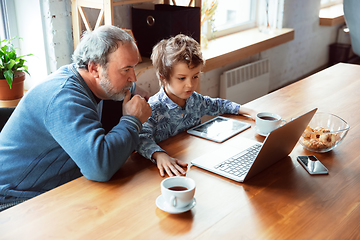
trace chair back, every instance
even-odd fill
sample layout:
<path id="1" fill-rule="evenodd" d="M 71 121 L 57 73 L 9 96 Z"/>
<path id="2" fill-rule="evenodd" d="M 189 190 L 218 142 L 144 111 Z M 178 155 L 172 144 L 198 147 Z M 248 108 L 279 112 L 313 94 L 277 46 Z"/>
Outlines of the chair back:
<path id="1" fill-rule="evenodd" d="M 0 132 L 4 126 L 11 115 L 15 109 L 15 107 L 0 107 Z"/>
<path id="2" fill-rule="evenodd" d="M 356 55 L 360 56 L 360 1 L 358 0 L 343 0 L 344 15 L 347 26 L 349 28 L 350 36 L 352 47 L 353 50 Z"/>

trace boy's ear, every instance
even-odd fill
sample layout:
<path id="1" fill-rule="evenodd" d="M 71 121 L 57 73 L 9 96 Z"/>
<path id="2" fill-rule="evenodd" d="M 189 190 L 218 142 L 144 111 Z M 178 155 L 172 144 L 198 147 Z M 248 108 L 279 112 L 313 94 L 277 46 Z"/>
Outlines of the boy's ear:
<path id="1" fill-rule="evenodd" d="M 160 85 L 163 86 L 165 85 L 166 81 L 163 75 L 159 73 L 158 72 L 158 77 Z"/>
<path id="2" fill-rule="evenodd" d="M 160 76 L 160 82 L 162 86 L 166 86 L 165 85 L 167 82 L 166 78 L 161 75 Z"/>
<path id="3" fill-rule="evenodd" d="M 91 75 L 95 78 L 99 78 L 99 74 L 100 76 L 99 71 L 100 65 L 96 63 L 92 62 L 89 62 L 88 66 L 88 70 Z"/>

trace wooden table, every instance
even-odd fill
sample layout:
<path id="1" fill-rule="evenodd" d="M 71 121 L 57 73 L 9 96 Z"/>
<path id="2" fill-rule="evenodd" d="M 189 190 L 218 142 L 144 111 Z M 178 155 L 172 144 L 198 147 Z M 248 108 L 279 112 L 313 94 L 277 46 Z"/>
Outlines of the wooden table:
<path id="1" fill-rule="evenodd" d="M 198 183 L 195 195 L 198 204 L 190 211 L 176 215 L 166 213 L 156 207 L 155 200 L 160 194 L 160 183 L 163 178 L 159 176 L 157 168 L 149 161 L 136 154 L 132 155 L 111 181 L 104 183 L 93 182 L 82 177 L 17 206 L 0 213 L 0 239 L 239 239 L 360 239 L 360 134 L 360 115 L 359 111 L 360 95 L 360 66 L 347 64 L 339 64 L 334 66 L 247 104 L 258 111 L 271 111 L 289 119 L 315 107 L 324 112 L 330 112 L 344 118 L 351 127 L 346 139 L 332 152 L 321 154 L 315 154 L 329 170 L 329 175 L 311 176 L 297 163 L 296 156 L 314 153 L 305 150 L 298 144 L 290 155 L 245 183 L 235 182 L 193 166 L 189 168 L 187 175 Z M 222 145 L 183 133 L 164 141 L 161 145 L 173 156 L 188 162 L 210 150 L 218 148 Z M 230 139 L 222 144 L 234 143 L 239 136 L 263 141 L 263 137 L 257 136 L 252 128 Z M 245 117 L 234 116 L 234 118 L 248 121 Z"/>

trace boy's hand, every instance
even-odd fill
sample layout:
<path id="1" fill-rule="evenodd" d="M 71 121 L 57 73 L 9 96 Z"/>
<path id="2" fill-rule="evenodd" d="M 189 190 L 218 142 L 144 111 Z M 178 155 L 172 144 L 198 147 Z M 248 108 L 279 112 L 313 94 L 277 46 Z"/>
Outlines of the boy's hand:
<path id="1" fill-rule="evenodd" d="M 188 166 L 188 164 L 180 160 L 173 158 L 169 156 L 164 152 L 156 152 L 153 154 L 153 158 L 156 159 L 158 168 L 161 176 L 164 177 L 167 173 L 170 177 L 175 176 L 182 176 L 186 174 L 186 172 L 183 168 L 184 166 L 184 168 Z"/>
<path id="2" fill-rule="evenodd" d="M 249 115 L 251 119 L 255 121 L 257 113 L 258 112 L 254 110 L 246 107 L 240 106 L 239 110 L 239 114 Z"/>

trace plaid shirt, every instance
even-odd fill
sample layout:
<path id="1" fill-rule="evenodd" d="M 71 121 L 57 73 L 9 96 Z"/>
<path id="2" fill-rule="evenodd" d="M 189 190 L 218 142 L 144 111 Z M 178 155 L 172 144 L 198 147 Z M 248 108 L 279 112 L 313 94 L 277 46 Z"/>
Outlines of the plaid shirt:
<path id="1" fill-rule="evenodd" d="M 165 91 L 161 87 L 160 91 L 149 99 L 149 103 L 152 108 L 152 116 L 143 124 L 143 128 L 140 134 L 140 143 L 137 148 L 137 151 L 146 158 L 151 159 L 152 153 L 159 151 L 166 152 L 159 147 L 156 143 L 166 139 L 190 128 L 201 123 L 201 118 L 205 115 L 210 115 L 214 116 L 226 113 L 234 114 L 238 114 L 240 105 L 225 99 L 215 98 L 211 98 L 207 96 L 203 96 L 200 94 L 195 92 L 187 99 L 184 109 L 175 103 L 166 95 Z"/>

